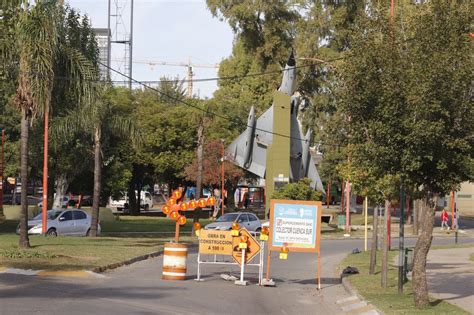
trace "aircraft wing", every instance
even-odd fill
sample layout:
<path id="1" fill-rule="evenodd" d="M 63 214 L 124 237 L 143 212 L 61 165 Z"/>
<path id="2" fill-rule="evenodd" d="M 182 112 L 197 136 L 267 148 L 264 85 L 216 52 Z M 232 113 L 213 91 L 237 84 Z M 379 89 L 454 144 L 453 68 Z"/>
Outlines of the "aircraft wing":
<path id="1" fill-rule="evenodd" d="M 226 148 L 226 155 L 232 159 L 237 165 L 260 177 L 265 178 L 266 162 L 266 152 L 268 145 L 272 143 L 273 138 L 272 134 L 273 128 L 273 106 L 272 106 L 257 119 L 254 130 L 248 126 L 246 130 Z M 245 157 L 250 153 L 249 158 Z M 246 150 L 252 150 L 249 152 Z M 252 133 L 254 134 L 252 138 Z"/>

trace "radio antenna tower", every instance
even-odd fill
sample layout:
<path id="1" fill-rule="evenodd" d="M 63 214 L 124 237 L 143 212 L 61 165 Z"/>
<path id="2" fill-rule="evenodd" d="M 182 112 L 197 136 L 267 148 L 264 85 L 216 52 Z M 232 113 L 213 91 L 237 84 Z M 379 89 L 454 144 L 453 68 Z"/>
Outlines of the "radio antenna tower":
<path id="1" fill-rule="evenodd" d="M 111 55 L 112 47 L 118 45 L 116 44 L 124 45 L 124 53 L 119 64 L 119 71 L 122 71 L 128 74 L 128 86 L 130 90 L 132 87 L 132 78 L 133 42 L 133 18 L 134 0 L 108 0 L 108 29 L 110 29 L 108 59 L 108 67 L 110 67 Z M 124 11 L 126 14 L 126 9 L 129 9 L 130 17 L 128 23 L 123 19 Z M 127 81 L 123 82 L 127 84 Z"/>

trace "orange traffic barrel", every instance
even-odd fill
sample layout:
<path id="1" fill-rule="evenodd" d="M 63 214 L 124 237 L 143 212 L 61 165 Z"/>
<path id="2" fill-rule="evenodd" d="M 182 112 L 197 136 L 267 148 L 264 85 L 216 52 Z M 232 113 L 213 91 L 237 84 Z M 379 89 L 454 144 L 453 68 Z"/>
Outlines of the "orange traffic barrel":
<path id="1" fill-rule="evenodd" d="M 167 280 L 185 280 L 187 268 L 186 263 L 188 250 L 186 244 L 174 243 L 165 243 L 164 246 L 163 264 L 162 279 Z"/>

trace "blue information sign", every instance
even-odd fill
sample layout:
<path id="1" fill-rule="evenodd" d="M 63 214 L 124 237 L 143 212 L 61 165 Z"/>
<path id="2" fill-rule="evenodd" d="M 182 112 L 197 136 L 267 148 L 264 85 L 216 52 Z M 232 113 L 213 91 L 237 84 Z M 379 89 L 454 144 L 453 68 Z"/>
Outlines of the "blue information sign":
<path id="1" fill-rule="evenodd" d="M 271 218 L 270 222 L 271 246 L 273 249 L 282 247 L 284 244 L 293 251 L 319 251 L 320 225 L 320 220 L 321 202 L 302 201 L 282 200 L 271 200 Z"/>

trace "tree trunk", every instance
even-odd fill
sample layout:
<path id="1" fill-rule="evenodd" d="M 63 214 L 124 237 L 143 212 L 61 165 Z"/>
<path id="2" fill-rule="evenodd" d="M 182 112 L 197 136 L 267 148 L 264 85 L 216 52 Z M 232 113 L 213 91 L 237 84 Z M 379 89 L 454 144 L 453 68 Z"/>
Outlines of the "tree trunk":
<path id="1" fill-rule="evenodd" d="M 415 199 L 413 203 L 413 233 L 414 235 L 418 235 L 418 225 L 419 207 L 419 203 L 420 203 L 418 199 Z"/>
<path id="2" fill-rule="evenodd" d="M 136 186 L 134 178 L 132 176 L 132 179 L 129 185 L 127 193 L 127 209 L 124 209 L 124 213 L 126 212 L 130 214 L 136 211 L 137 201 L 135 190 Z"/>
<path id="3" fill-rule="evenodd" d="M 141 197 L 142 185 L 139 183 L 137 183 L 133 192 L 135 197 L 133 204 L 131 201 L 130 206 L 130 211 L 131 215 L 140 215 L 141 207 Z M 136 194 L 135 192 L 136 190 Z"/>
<path id="4" fill-rule="evenodd" d="M 69 183 L 65 174 L 61 174 L 56 178 L 55 183 L 55 195 L 52 208 L 53 207 L 54 209 L 61 208 L 63 197 L 65 194 L 68 187 Z"/>
<path id="5" fill-rule="evenodd" d="M 203 119 L 201 119 L 197 131 L 198 142 L 197 145 L 197 160 L 198 166 L 196 182 L 196 200 L 201 199 L 202 191 L 202 185 L 203 163 L 203 147 L 204 137 L 203 133 L 204 129 L 204 124 Z M 201 214 L 202 210 L 199 206 L 194 210 L 193 222 L 199 222 L 199 218 Z"/>
<path id="6" fill-rule="evenodd" d="M 91 237 L 96 237 L 97 233 L 99 218 L 99 208 L 101 188 L 101 169 L 102 165 L 101 152 L 101 131 L 98 127 L 94 133 L 94 179 L 93 196 L 92 219 L 90 234 Z"/>
<path id="7" fill-rule="evenodd" d="M 55 186 L 55 180 L 56 176 L 54 172 L 49 172 L 48 175 L 48 181 L 47 194 L 48 194 L 47 198 L 48 204 L 47 208 L 49 209 L 54 208 L 51 206 L 53 206 Z"/>
<path id="8" fill-rule="evenodd" d="M 388 229 L 388 224 L 390 212 L 390 202 L 389 200 L 385 200 L 384 220 L 382 251 L 382 261 L 381 282 L 381 286 L 386 289 L 388 282 L 387 283 L 388 278 Z"/>
<path id="9" fill-rule="evenodd" d="M 426 277 L 426 263 L 427 257 L 431 244 L 433 236 L 432 235 L 434 224 L 434 218 L 436 206 L 438 203 L 438 197 L 436 194 L 433 199 L 426 197 L 423 206 L 422 230 L 415 247 L 414 252 L 412 279 L 413 294 L 415 305 L 420 308 L 428 305 L 429 303 L 428 289 Z"/>
<path id="10" fill-rule="evenodd" d="M 373 230 L 372 234 L 371 253 L 370 261 L 369 274 L 372 274 L 371 275 L 375 274 L 376 260 L 377 245 L 378 239 L 377 241 L 378 225 L 378 214 L 379 208 L 377 205 L 375 208 L 374 206 L 373 219 Z"/>
<path id="11" fill-rule="evenodd" d="M 20 224 L 20 229 L 19 248 L 30 248 L 28 233 L 28 202 L 27 197 L 28 175 L 28 150 L 29 128 L 29 118 L 27 113 L 22 109 L 21 126 L 21 144 L 20 142 L 21 150 L 20 154 L 21 156 L 21 164 L 20 168 L 21 178 L 21 201 Z M 16 190 L 16 186 L 14 189 Z"/>

